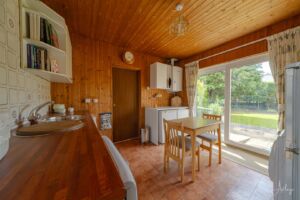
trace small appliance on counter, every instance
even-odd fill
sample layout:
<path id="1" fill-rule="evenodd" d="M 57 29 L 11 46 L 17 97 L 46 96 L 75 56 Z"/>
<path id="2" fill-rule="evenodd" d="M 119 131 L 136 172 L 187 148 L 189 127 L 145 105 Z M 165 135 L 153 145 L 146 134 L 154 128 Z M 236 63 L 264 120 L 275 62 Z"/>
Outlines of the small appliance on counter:
<path id="1" fill-rule="evenodd" d="M 54 103 L 53 108 L 54 113 L 61 114 L 65 114 L 66 113 L 66 109 L 64 104 L 55 104 Z"/>
<path id="2" fill-rule="evenodd" d="M 68 113 L 71 115 L 75 114 L 74 113 L 74 107 L 68 107 Z"/>
<path id="3" fill-rule="evenodd" d="M 177 96 L 175 96 L 171 98 L 171 106 L 175 107 L 179 107 L 182 106 L 182 101 L 181 97 Z"/>

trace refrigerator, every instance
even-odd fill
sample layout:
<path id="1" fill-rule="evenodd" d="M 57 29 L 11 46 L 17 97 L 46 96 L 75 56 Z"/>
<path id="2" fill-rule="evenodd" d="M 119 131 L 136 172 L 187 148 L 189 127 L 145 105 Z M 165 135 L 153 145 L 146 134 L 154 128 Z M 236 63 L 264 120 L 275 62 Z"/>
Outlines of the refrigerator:
<path id="1" fill-rule="evenodd" d="M 281 132 L 278 138 L 275 142 L 272 149 L 269 162 L 269 173 L 270 177 L 273 182 L 274 200 L 300 200 L 299 190 L 300 192 L 300 158 L 299 154 L 300 140 L 300 62 L 286 66 L 285 73 L 285 130 Z"/>
<path id="2" fill-rule="evenodd" d="M 189 117 L 189 109 L 186 107 L 173 107 L 167 106 L 169 107 L 163 107 L 151 108 L 149 107 L 145 108 L 145 124 L 146 128 L 149 128 L 150 134 L 150 142 L 156 145 L 163 144 L 165 143 L 165 135 L 163 123 L 163 119 L 170 120 L 179 119 Z"/>

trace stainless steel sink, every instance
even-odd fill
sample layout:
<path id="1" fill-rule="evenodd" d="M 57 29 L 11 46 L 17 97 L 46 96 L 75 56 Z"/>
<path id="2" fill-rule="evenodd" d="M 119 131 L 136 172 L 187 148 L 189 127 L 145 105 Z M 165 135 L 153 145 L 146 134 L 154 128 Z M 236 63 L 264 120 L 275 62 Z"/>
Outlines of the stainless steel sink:
<path id="1" fill-rule="evenodd" d="M 71 120 L 65 119 L 67 120 L 61 120 L 63 118 L 50 118 L 52 119 L 47 119 L 45 120 L 49 120 L 45 122 L 40 122 L 36 124 L 28 126 L 21 127 L 16 130 L 16 136 L 27 137 L 35 136 L 46 135 L 50 134 L 54 132 L 58 132 L 73 131 L 81 128 L 84 126 L 84 122 L 80 120 Z M 62 121 L 49 121 L 50 120 L 60 120 Z"/>
<path id="2" fill-rule="evenodd" d="M 80 115 L 67 115 L 65 116 L 45 116 L 38 120 L 38 123 L 53 122 L 55 122 L 67 120 L 80 120 L 84 119 L 84 116 Z"/>

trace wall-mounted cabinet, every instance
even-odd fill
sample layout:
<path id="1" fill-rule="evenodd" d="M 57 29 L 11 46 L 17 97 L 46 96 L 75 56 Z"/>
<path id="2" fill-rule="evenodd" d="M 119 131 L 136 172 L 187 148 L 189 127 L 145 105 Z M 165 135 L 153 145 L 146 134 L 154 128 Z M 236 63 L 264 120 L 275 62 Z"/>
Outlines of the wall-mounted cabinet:
<path id="1" fill-rule="evenodd" d="M 69 32 L 64 19 L 59 15 L 43 3 L 43 2 L 35 0 L 22 0 L 20 11 L 20 21 L 21 25 L 20 30 L 21 42 L 22 46 L 21 51 L 21 67 L 38 76 L 51 82 L 72 83 L 72 50 Z"/>
<path id="2" fill-rule="evenodd" d="M 157 62 L 150 65 L 150 88 L 163 89 L 170 90 L 168 91 L 175 92 L 182 91 L 182 79 L 183 71 L 181 67 L 173 66 Z"/>

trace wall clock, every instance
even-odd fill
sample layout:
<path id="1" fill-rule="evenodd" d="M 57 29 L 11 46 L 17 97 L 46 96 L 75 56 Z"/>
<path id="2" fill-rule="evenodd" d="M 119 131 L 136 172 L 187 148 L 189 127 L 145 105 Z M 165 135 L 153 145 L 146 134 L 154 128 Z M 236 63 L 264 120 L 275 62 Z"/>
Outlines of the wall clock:
<path id="1" fill-rule="evenodd" d="M 125 51 L 123 54 L 123 58 L 122 56 L 124 62 L 128 64 L 133 64 L 134 62 L 134 57 L 133 53 L 129 51 Z"/>

